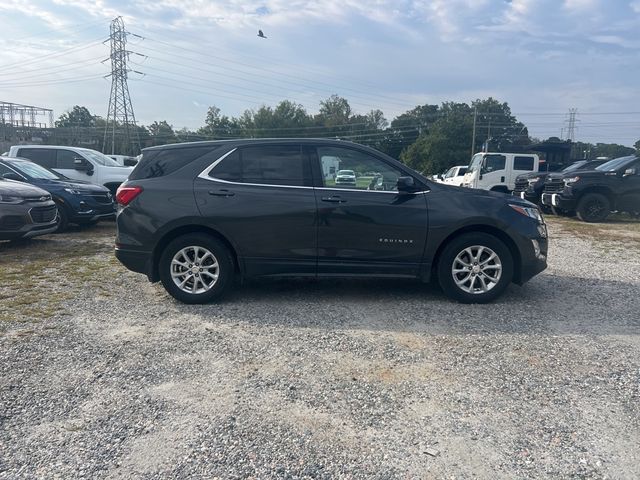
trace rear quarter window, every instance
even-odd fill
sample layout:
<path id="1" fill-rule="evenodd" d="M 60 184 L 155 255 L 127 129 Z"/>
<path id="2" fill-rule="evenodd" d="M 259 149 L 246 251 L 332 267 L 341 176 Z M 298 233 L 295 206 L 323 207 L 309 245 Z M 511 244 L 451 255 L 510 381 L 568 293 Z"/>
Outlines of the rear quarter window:
<path id="1" fill-rule="evenodd" d="M 217 149 L 218 145 L 207 146 L 161 149 L 144 152 L 140 161 L 134 169 L 129 177 L 130 180 L 136 180 L 160 177 L 168 175 Z"/>

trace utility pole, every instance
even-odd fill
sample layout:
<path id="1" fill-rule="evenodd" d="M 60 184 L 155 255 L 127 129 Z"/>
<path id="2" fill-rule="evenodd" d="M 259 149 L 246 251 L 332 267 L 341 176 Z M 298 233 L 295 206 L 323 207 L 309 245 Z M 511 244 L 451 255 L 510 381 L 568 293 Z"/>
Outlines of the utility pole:
<path id="1" fill-rule="evenodd" d="M 111 73 L 104 78 L 111 76 L 111 89 L 103 145 L 103 153 L 116 154 L 116 136 L 121 141 L 124 149 L 120 154 L 138 153 L 140 149 L 140 140 L 127 83 L 128 73 L 132 71 L 127 65 L 131 52 L 126 49 L 127 37 L 130 33 L 125 30 L 123 18 L 118 16 L 111 22 L 109 39 L 110 43 L 111 53 L 109 58 L 111 62 Z"/>
<path id="2" fill-rule="evenodd" d="M 477 114 L 477 107 L 474 107 L 473 129 L 472 138 L 471 156 L 473 156 L 476 152 L 475 153 L 476 134 Z"/>

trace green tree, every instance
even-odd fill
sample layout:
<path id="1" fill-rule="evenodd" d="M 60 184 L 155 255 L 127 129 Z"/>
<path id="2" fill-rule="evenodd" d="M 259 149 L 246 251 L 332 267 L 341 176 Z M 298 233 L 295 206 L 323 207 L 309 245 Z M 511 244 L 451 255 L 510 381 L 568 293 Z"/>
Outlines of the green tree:
<path id="1" fill-rule="evenodd" d="M 471 105 L 477 111 L 476 128 L 476 151 L 481 150 L 482 145 L 486 143 L 486 150 L 491 151 L 502 152 L 519 151 L 531 143 L 528 135 L 528 131 L 525 125 L 517 120 L 512 114 L 509 106 L 506 102 L 502 103 L 490 96 L 487 100 L 476 99 Z"/>
<path id="2" fill-rule="evenodd" d="M 385 132 L 385 137 L 379 144 L 378 148 L 394 158 L 400 158 L 402 151 L 414 143 L 422 133 L 428 133 L 430 127 L 437 119 L 439 114 L 437 105 L 427 105 L 417 106 L 393 119 L 390 126 Z"/>
<path id="3" fill-rule="evenodd" d="M 348 124 L 352 114 L 352 110 L 349 104 L 348 100 L 333 93 L 328 99 L 320 101 L 320 106 L 319 113 L 315 116 L 316 124 L 331 127 L 339 126 L 339 128 Z"/>
<path id="4" fill-rule="evenodd" d="M 446 102 L 439 108 L 440 116 L 428 131 L 421 133 L 415 143 L 402 152 L 400 160 L 413 168 L 428 174 L 439 173 L 452 166 L 468 164 L 470 157 L 470 150 L 473 121 L 473 111 L 469 105 L 465 103 Z"/>
<path id="5" fill-rule="evenodd" d="M 172 126 L 165 120 L 158 122 L 157 120 L 147 127 L 149 134 L 149 138 L 153 146 L 154 145 L 160 145 L 173 143 L 177 143 L 178 140 Z"/>
<path id="6" fill-rule="evenodd" d="M 197 133 L 209 139 L 221 139 L 239 136 L 240 130 L 237 120 L 221 114 L 221 110 L 216 106 L 209 107 L 205 121 L 205 126 L 199 129 Z"/>
<path id="7" fill-rule="evenodd" d="M 96 119 L 86 107 L 76 105 L 70 110 L 63 113 L 55 123 L 56 127 L 96 127 Z"/>

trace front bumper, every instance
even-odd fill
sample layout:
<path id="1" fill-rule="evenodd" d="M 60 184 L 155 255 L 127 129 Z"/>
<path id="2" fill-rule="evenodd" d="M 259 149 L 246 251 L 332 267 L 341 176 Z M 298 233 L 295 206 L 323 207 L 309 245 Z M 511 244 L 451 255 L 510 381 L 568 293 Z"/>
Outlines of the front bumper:
<path id="1" fill-rule="evenodd" d="M 542 204 L 547 206 L 551 206 L 559 209 L 568 211 L 575 209 L 576 203 L 574 199 L 563 196 L 561 193 L 543 193 L 542 198 Z"/>
<path id="2" fill-rule="evenodd" d="M 53 201 L 42 203 L 32 203 L 13 205 L 3 205 L 0 217 L 0 240 L 13 240 L 25 238 L 30 238 L 55 232 L 58 226 L 57 221 L 58 214 Z"/>

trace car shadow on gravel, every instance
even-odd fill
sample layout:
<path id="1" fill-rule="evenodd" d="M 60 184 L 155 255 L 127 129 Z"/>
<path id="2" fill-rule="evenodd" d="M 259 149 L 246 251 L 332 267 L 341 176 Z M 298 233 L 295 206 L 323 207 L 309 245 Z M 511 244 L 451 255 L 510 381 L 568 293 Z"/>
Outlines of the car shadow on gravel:
<path id="1" fill-rule="evenodd" d="M 231 320 L 245 322 L 249 324 L 346 330 L 370 330 L 444 334 L 506 333 L 573 334 L 617 335 L 640 334 L 638 284 L 606 280 L 548 274 L 544 273 L 521 287 L 512 284 L 501 298 L 492 303 L 465 305 L 449 300 L 438 287 L 410 280 L 369 280 L 347 279 L 316 280 L 302 279 L 258 280 L 250 281 L 239 287 L 222 303 L 207 305 L 186 305 L 174 302 L 178 311 L 205 319 L 215 317 L 219 320 Z"/>

